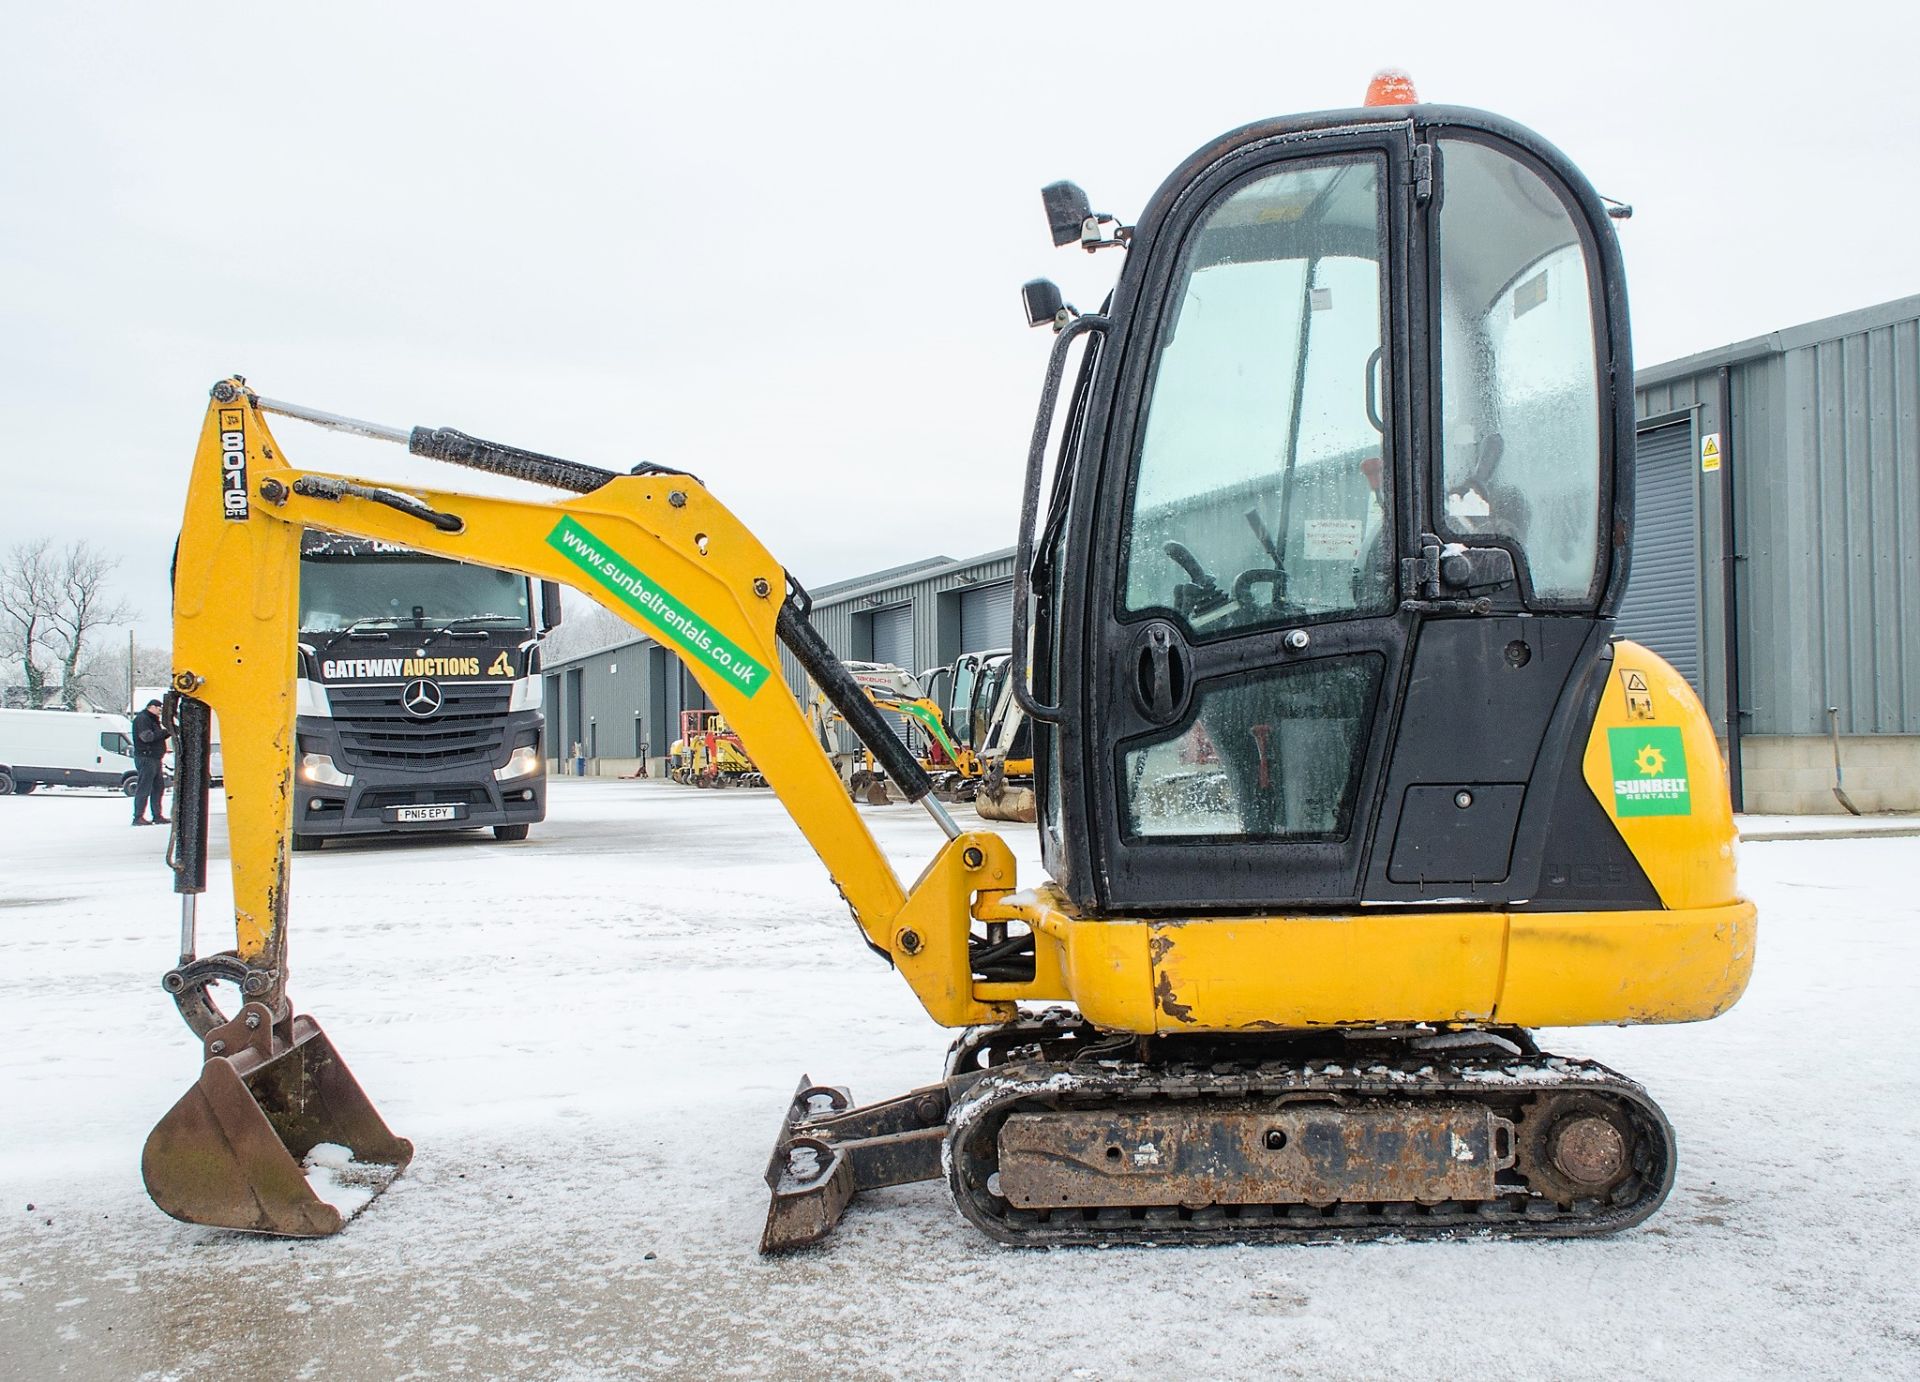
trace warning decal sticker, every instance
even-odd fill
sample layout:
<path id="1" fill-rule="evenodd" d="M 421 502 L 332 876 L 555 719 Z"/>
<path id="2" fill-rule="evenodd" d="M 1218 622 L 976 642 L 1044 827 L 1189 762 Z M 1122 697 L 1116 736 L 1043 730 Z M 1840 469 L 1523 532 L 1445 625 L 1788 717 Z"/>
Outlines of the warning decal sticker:
<path id="1" fill-rule="evenodd" d="M 1654 720 L 1655 716 L 1652 696 L 1645 673 L 1634 669 L 1622 669 L 1621 675 L 1628 717 L 1637 720 Z"/>

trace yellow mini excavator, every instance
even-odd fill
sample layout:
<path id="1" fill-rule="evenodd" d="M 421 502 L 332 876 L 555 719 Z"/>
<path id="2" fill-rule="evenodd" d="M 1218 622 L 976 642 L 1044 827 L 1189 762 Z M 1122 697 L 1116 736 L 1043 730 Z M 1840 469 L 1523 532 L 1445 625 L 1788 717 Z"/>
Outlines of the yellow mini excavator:
<path id="1" fill-rule="evenodd" d="M 973 795 L 975 809 L 985 819 L 1033 824 L 1038 819 L 1033 777 L 1032 731 L 1014 692 L 1013 674 L 1025 668 L 1008 657 L 994 661 L 984 673 L 977 700 L 991 709 L 984 731 L 975 730 L 981 737 L 978 753 L 980 778 Z"/>
<path id="2" fill-rule="evenodd" d="M 183 902 L 181 959 L 163 981 L 202 1044 L 199 1080 L 150 1134 L 143 1169 L 153 1200 L 181 1220 L 296 1236 L 336 1232 L 344 1216 L 320 1171 L 384 1183 L 410 1156 L 288 989 L 289 843 L 295 717 L 308 675 L 294 634 L 303 529 L 353 535 L 571 584 L 679 653 L 823 861 L 868 947 L 893 964 L 935 1022 L 962 1030 L 940 1080 L 875 1105 L 803 1079 L 771 1156 L 766 1251 L 821 1239 L 860 1189 L 943 1177 L 965 1218 L 1008 1245 L 1607 1233 L 1648 1217 L 1671 1187 L 1676 1155 L 1668 1122 L 1642 1086 L 1598 1064 L 1538 1051 L 1530 1028 L 1706 1020 L 1737 1001 L 1754 963 L 1755 910 L 1736 890 L 1733 823 L 1712 726 L 1683 677 L 1612 629 L 1627 577 L 1635 432 L 1623 267 L 1607 206 L 1566 158 L 1529 130 L 1475 110 L 1402 102 L 1274 120 L 1223 135 L 1176 170 L 1132 225 L 1119 225 L 1066 182 L 1043 193 L 1055 241 L 1122 261 L 1107 304 L 1083 315 L 1044 280 L 1026 286 L 1028 319 L 1056 332 L 1025 474 L 1012 647 L 1033 652 L 1014 689 L 1032 730 L 1043 879 L 1022 887 L 1002 837 L 956 826 L 920 768 L 812 626 L 807 593 L 698 479 L 664 466 L 620 474 L 442 430 L 386 428 L 263 398 L 237 376 L 214 385 L 192 474 L 175 570 L 173 715 L 181 743 L 173 864 Z M 783 645 L 947 839 L 910 886 L 893 873 L 778 672 Z M 392 440 L 418 455 L 553 486 L 552 503 L 419 489 L 298 469 L 269 429 L 277 415 Z M 237 946 L 197 956 L 195 901 L 205 882 L 210 714 L 222 725 Z M 239 991 L 230 1016 L 209 995 L 216 981 Z"/>
<path id="3" fill-rule="evenodd" d="M 884 805 L 891 801 L 883 765 L 841 714 L 832 698 L 815 686 L 805 708 L 809 727 L 851 797 L 875 805 Z M 908 745 L 913 757 L 912 739 L 927 737 L 928 724 L 939 725 L 939 707 L 919 696 L 919 684 L 912 674 L 893 664 L 845 661 L 840 663 L 868 699 Z"/>
<path id="4" fill-rule="evenodd" d="M 963 653 L 950 664 L 921 672 L 919 680 L 946 733 L 932 736 L 923 763 L 943 800 L 972 801 L 983 818 L 1031 823 L 1037 819 L 1031 787 L 1032 758 L 1025 718 L 1012 694 L 1012 654 L 1005 649 Z"/>

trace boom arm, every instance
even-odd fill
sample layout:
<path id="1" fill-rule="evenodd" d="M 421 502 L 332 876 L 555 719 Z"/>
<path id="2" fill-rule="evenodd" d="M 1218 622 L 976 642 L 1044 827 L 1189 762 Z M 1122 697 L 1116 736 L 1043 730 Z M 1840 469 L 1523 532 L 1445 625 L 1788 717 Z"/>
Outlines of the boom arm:
<path id="1" fill-rule="evenodd" d="M 264 402 L 237 378 L 216 385 L 196 454 L 174 574 L 174 691 L 217 712 L 222 730 L 238 950 L 195 971 L 190 933 L 168 986 L 188 1016 L 213 978 L 240 978 L 247 995 L 284 1014 L 292 793 L 300 533 L 306 527 L 381 541 L 573 586 L 677 652 L 742 742 L 831 874 L 868 943 L 896 964 L 934 1020 L 952 1026 L 1005 1019 L 1015 1005 L 975 998 L 968 945 L 976 893 L 989 905 L 1014 886 L 1015 866 L 1005 842 L 990 832 L 961 832 L 927 794 L 925 778 L 809 624 L 803 593 L 753 535 L 691 476 L 675 473 L 611 476 L 585 468 L 443 432 L 401 432 Z M 903 888 L 821 750 L 779 670 L 778 641 L 787 644 L 854 726 L 884 760 L 892 750 L 904 761 L 889 771 L 940 820 L 950 838 L 910 889 Z M 590 491 L 547 503 L 390 487 L 289 468 L 265 420 L 274 410 L 396 441 L 420 453 Z M 176 890 L 198 892 L 192 859 L 176 862 Z"/>

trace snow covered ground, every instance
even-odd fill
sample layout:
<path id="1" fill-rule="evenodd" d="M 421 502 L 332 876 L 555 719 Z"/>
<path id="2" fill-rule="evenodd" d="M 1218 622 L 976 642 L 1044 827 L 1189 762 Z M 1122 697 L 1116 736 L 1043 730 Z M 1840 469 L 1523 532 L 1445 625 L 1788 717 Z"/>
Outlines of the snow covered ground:
<path id="1" fill-rule="evenodd" d="M 785 1102 L 803 1070 L 870 1098 L 936 1077 L 945 1043 L 897 978 L 864 950 L 827 879 L 769 793 L 701 793 L 659 783 L 555 782 L 551 820 L 523 846 L 470 837 L 330 849 L 294 862 L 293 999 L 321 1021 L 394 1129 L 417 1143 L 414 1166 L 338 1238 L 292 1245 L 175 1224 L 147 1202 L 137 1172 L 143 1136 L 196 1073 L 196 1047 L 156 984 L 174 954 L 176 910 L 160 860 L 165 832 L 128 829 L 125 799 L 63 792 L 0 799 L 0 1376 L 37 1377 L 533 1375 L 1033 1377 L 1719 1377 L 1920 1374 L 1920 1035 L 1911 1015 L 1920 981 L 1920 841 L 1909 838 L 1785 841 L 1743 847 L 1744 882 L 1763 908 L 1759 968 L 1742 1006 L 1710 1025 L 1547 1033 L 1552 1048 L 1598 1057 L 1646 1081 L 1677 1127 L 1682 1159 L 1672 1199 L 1648 1226 L 1605 1241 L 1031 1252 L 996 1249 L 960 1221 L 935 1184 L 867 1196 L 824 1248 L 777 1260 L 755 1256 L 766 1197 L 760 1176 Z M 862 809 L 908 878 L 938 842 L 923 814 L 900 806 Z M 1009 831 L 1031 877 L 1038 872 L 1029 828 Z M 217 890 L 202 916 L 225 916 Z"/>

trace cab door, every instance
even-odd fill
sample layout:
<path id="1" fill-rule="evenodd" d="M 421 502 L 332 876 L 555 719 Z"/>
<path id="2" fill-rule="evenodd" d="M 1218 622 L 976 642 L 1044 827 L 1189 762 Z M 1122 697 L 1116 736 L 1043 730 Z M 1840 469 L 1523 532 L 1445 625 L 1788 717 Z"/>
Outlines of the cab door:
<path id="1" fill-rule="evenodd" d="M 1260 143 L 1214 165 L 1172 209 L 1148 251 L 1105 449 L 1088 604 L 1087 755 L 1101 806 L 1092 833 L 1101 906 L 1130 910 L 1341 904 L 1357 899 L 1417 611 L 1402 608 L 1400 558 L 1418 549 L 1408 457 L 1414 448 L 1403 358 L 1424 358 L 1424 328 L 1410 311 L 1412 126 L 1384 124 Z"/>

